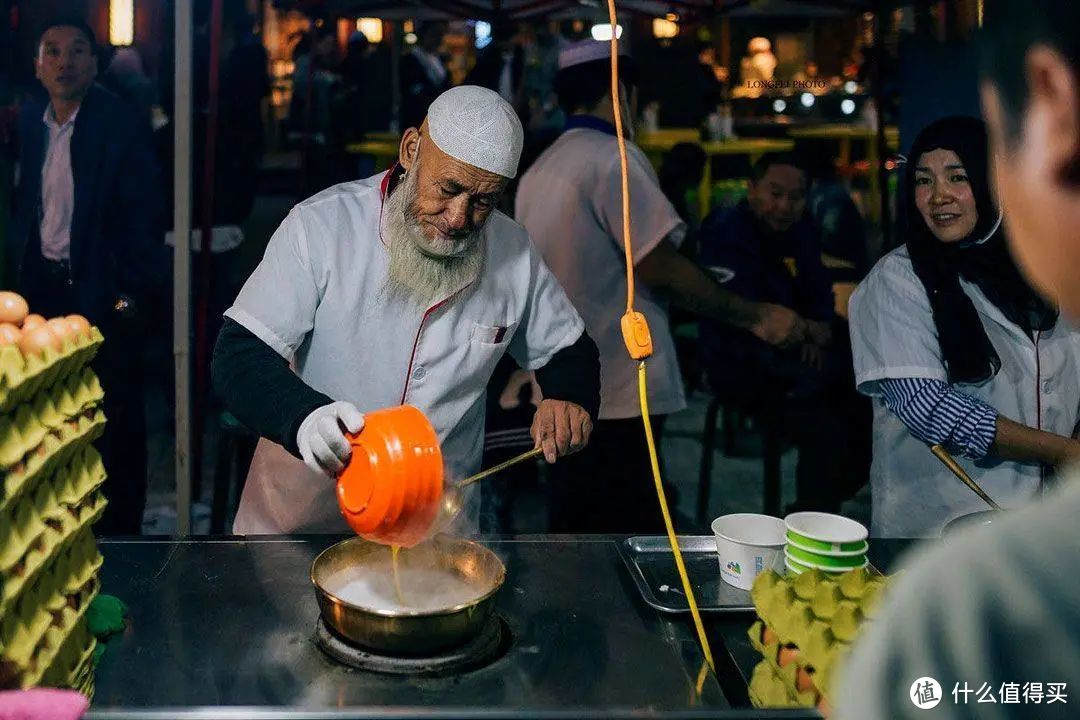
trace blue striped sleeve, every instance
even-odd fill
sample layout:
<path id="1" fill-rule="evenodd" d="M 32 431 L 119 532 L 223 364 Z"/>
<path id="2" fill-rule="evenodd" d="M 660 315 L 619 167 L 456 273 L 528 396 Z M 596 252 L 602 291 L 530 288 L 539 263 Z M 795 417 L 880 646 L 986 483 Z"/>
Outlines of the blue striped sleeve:
<path id="1" fill-rule="evenodd" d="M 994 408 L 970 396 L 958 391 L 944 381 L 924 378 L 885 378 L 879 384 L 882 398 L 887 408 L 896 415 L 916 438 L 929 444 L 940 444 L 950 451 L 974 459 L 980 459 L 988 454 L 995 438 L 998 413 Z"/>

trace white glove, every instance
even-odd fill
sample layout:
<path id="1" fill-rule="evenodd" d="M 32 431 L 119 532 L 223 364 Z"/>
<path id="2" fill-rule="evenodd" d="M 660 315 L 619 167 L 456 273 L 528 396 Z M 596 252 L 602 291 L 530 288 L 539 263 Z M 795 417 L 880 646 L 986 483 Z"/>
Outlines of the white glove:
<path id="1" fill-rule="evenodd" d="M 353 404 L 339 401 L 316 409 L 305 418 L 297 431 L 297 445 L 302 458 L 308 467 L 331 478 L 335 478 L 344 468 L 351 456 L 351 446 L 345 435 L 345 431 L 356 434 L 364 427 L 364 416 Z"/>

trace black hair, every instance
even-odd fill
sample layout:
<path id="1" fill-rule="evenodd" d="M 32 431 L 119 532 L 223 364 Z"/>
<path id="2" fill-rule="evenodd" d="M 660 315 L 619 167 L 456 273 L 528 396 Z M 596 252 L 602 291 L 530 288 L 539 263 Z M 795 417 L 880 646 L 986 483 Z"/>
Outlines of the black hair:
<path id="1" fill-rule="evenodd" d="M 1080 67 L 1080 34 L 1076 31 L 1080 23 L 1080 4 L 1074 0 L 1042 0 L 1034 5 L 1028 0 L 996 0 L 986 3 L 983 27 L 980 33 L 981 76 L 996 86 L 1001 100 L 1006 136 L 1012 140 L 1019 134 L 1021 117 L 1028 98 L 1028 89 L 1025 74 L 1025 56 L 1033 46 L 1043 44 L 1058 52 L 1076 72 Z"/>
<path id="2" fill-rule="evenodd" d="M 1001 215 L 993 200 L 989 186 L 986 129 L 981 119 L 963 116 L 941 118 L 922 130 L 916 138 L 909 152 L 903 179 L 906 196 L 901 217 L 907 247 L 913 268 L 926 290 L 949 380 L 953 383 L 980 383 L 992 377 L 1001 369 L 1001 360 L 987 335 L 977 310 L 959 282 L 961 278 L 976 284 L 987 298 L 1011 321 L 1030 336 L 1036 330 L 1049 330 L 1056 319 L 1056 312 L 1039 298 L 1022 277 L 1008 251 Z M 961 161 L 976 204 L 978 220 L 969 237 L 960 242 L 943 243 L 934 236 L 916 205 L 915 196 L 916 170 L 922 155 L 937 149 L 953 151 Z"/>
<path id="3" fill-rule="evenodd" d="M 91 53 L 97 55 L 99 49 L 94 32 L 88 23 L 84 20 L 80 18 L 76 18 L 60 17 L 52 20 L 42 28 L 41 32 L 38 37 L 37 47 L 39 48 L 46 33 L 53 28 L 62 27 L 70 27 L 75 29 L 84 35 L 90 46 Z"/>
<path id="4" fill-rule="evenodd" d="M 775 165 L 781 165 L 793 167 L 803 173 L 804 177 L 808 175 L 805 161 L 801 155 L 794 152 L 770 152 L 762 155 L 752 167 L 750 176 L 753 182 L 758 182 L 765 176 L 770 168 Z"/>
<path id="5" fill-rule="evenodd" d="M 555 76 L 554 87 L 561 109 L 569 116 L 582 108 L 591 109 L 611 92 L 611 78 L 610 59 L 604 58 L 564 68 Z M 628 89 L 637 85 L 638 77 L 636 65 L 630 57 L 619 56 L 619 78 Z"/>

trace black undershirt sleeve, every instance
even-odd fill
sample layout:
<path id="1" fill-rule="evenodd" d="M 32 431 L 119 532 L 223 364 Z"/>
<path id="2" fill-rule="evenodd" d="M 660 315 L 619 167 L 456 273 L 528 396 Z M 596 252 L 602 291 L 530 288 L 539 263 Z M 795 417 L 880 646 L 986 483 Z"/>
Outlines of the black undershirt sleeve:
<path id="1" fill-rule="evenodd" d="M 212 364 L 212 378 L 214 390 L 223 401 L 226 409 L 248 428 L 257 434 L 281 445 L 293 455 L 299 457 L 296 436 L 300 425 L 311 411 L 333 402 L 331 398 L 315 390 L 302 381 L 290 368 L 287 361 L 250 331 L 230 318 L 225 318 L 215 346 Z"/>
<path id="2" fill-rule="evenodd" d="M 595 423 L 600 403 L 600 368 L 598 347 L 584 330 L 575 343 L 557 352 L 545 366 L 535 371 L 536 380 L 545 398 L 573 402 L 586 410 Z"/>

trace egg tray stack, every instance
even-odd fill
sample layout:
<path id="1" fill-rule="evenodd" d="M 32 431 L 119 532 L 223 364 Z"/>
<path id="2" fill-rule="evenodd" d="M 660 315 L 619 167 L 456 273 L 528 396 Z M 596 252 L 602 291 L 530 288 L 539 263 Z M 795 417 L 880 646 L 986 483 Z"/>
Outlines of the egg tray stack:
<path id="1" fill-rule="evenodd" d="M 95 327 L 87 338 L 67 342 L 59 353 L 49 349 L 39 356 L 25 358 L 15 346 L 0 347 L 0 688 L 59 687 L 78 689 L 89 697 L 93 694 L 93 657 L 96 641 L 87 627 L 86 611 L 99 590 L 98 570 L 103 562 L 90 527 L 102 515 L 106 502 L 100 489 L 106 475 L 101 457 L 92 444 L 104 431 L 103 389 L 88 365 L 104 339 Z"/>
<path id="2" fill-rule="evenodd" d="M 764 658 L 753 671 L 749 689 L 751 700 L 756 707 L 816 707 L 826 711 L 830 689 L 835 687 L 837 671 L 864 621 L 872 616 L 887 582 L 886 577 L 864 567 L 837 575 L 814 570 L 797 575 L 781 575 L 771 570 L 758 576 L 751 591 L 751 596 L 759 618 L 749 630 L 750 643 Z"/>

